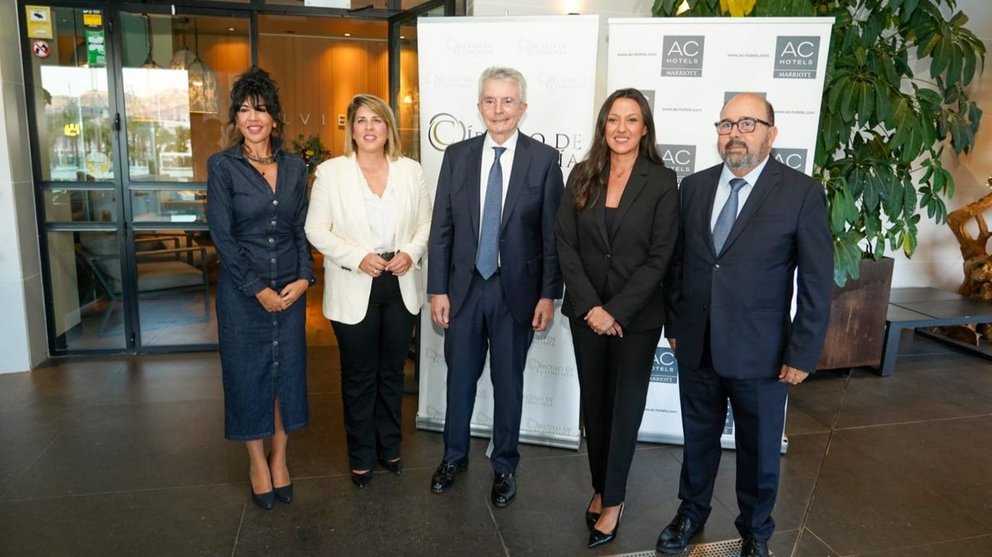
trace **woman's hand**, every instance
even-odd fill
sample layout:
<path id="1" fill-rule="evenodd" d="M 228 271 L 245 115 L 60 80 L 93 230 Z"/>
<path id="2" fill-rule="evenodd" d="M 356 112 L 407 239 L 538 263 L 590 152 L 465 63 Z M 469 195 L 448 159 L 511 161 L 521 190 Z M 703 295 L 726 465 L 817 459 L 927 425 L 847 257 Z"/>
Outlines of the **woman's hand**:
<path id="1" fill-rule="evenodd" d="M 279 293 L 270 288 L 266 288 L 254 295 L 257 300 L 267 312 L 273 313 L 283 311 L 288 307 Z"/>
<path id="2" fill-rule="evenodd" d="M 410 269 L 413 264 L 412 258 L 407 254 L 401 251 L 397 251 L 392 259 L 388 261 L 385 270 L 389 271 L 396 276 L 402 276 Z"/>
<path id="3" fill-rule="evenodd" d="M 359 265 L 359 270 L 373 277 L 377 277 L 381 275 L 383 271 L 387 269 L 389 262 L 381 258 L 378 254 L 371 252 L 365 256 Z"/>
<path id="4" fill-rule="evenodd" d="M 309 281 L 305 279 L 299 279 L 285 286 L 279 294 L 285 305 L 286 310 L 301 297 L 305 293 L 309 286 Z"/>
<path id="5" fill-rule="evenodd" d="M 613 317 L 604 309 L 600 306 L 595 306 L 585 315 L 585 321 L 594 332 L 599 335 L 618 336 L 623 337 L 622 329 Z"/>

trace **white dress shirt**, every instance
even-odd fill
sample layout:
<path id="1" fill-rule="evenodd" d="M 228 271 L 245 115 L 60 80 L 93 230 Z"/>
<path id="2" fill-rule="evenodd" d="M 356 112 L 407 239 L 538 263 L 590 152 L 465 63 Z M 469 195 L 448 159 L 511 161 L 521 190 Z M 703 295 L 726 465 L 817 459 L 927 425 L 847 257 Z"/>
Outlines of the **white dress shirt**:
<path id="1" fill-rule="evenodd" d="M 373 249 L 376 253 L 395 252 L 396 225 L 395 204 L 393 192 L 394 188 L 390 187 L 388 176 L 386 186 L 381 197 L 375 195 L 359 169 L 359 175 L 362 176 L 363 196 L 365 208 L 368 218 L 369 227 L 373 244 Z"/>
<path id="2" fill-rule="evenodd" d="M 719 215 L 730 196 L 732 189 L 730 185 L 730 180 L 737 177 L 728 168 L 725 163 L 723 167 L 718 183 L 711 215 L 710 229 L 713 230 Z M 738 200 L 737 215 L 739 215 L 745 204 L 756 182 L 768 161 L 768 156 L 750 172 L 742 177 L 747 183 L 738 191 Z"/>

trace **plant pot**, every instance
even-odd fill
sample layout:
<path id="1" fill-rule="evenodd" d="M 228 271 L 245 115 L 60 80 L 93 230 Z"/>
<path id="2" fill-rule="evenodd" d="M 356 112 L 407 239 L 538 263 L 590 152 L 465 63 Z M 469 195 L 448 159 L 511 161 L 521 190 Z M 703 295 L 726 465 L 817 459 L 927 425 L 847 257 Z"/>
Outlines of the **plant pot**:
<path id="1" fill-rule="evenodd" d="M 831 369 L 867 366 L 877 366 L 881 364 L 883 344 L 894 260 L 889 257 L 878 261 L 869 259 L 861 260 L 859 265 L 860 279 L 849 280 L 844 287 L 833 286 L 830 321 L 823 350 L 816 369 Z"/>

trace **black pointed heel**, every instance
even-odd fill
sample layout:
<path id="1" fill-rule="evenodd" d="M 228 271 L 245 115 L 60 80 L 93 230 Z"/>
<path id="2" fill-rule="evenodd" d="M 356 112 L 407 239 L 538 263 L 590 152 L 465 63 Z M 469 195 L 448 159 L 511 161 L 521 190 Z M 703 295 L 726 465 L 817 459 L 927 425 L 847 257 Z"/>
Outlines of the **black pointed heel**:
<path id="1" fill-rule="evenodd" d="M 363 473 L 359 473 L 351 472 L 351 481 L 360 489 L 364 489 L 368 485 L 371 480 L 373 475 L 371 469 Z"/>
<path id="2" fill-rule="evenodd" d="M 264 510 L 270 510 L 273 508 L 275 500 L 275 494 L 274 490 L 265 493 L 259 494 L 254 493 L 249 481 L 249 489 L 252 502 Z"/>
<path id="3" fill-rule="evenodd" d="M 599 513 L 592 512 L 588 510 L 591 505 L 595 499 L 596 494 L 594 494 L 589 503 L 585 512 L 585 520 L 587 525 L 587 529 L 592 530 L 595 524 L 598 520 L 601 514 Z"/>
<path id="4" fill-rule="evenodd" d="M 591 529 L 589 536 L 588 548 L 594 548 L 615 541 L 620 525 L 625 504 L 621 503 L 619 513 L 616 524 L 612 532 L 604 533 L 594 528 Z"/>
<path id="5" fill-rule="evenodd" d="M 293 498 L 293 484 L 291 483 L 286 486 L 280 487 L 274 487 L 273 491 L 275 499 L 283 503 L 288 504 L 292 502 Z"/>

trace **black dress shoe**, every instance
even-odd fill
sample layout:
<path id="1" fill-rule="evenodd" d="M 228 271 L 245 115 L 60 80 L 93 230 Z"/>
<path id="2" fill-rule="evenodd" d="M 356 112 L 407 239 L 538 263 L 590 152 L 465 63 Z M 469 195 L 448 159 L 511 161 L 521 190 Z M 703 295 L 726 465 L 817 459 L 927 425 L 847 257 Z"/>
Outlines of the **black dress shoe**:
<path id="1" fill-rule="evenodd" d="M 449 489 L 454 483 L 458 473 L 466 470 L 468 466 L 468 459 L 466 458 L 456 462 L 452 462 L 442 461 L 436 469 L 431 478 L 431 491 L 438 494 L 443 493 Z"/>
<path id="2" fill-rule="evenodd" d="M 282 487 L 274 487 L 273 490 L 275 499 L 283 503 L 288 504 L 292 502 L 293 496 L 293 486 L 291 483 L 287 485 Z"/>
<path id="3" fill-rule="evenodd" d="M 264 510 L 270 510 L 273 508 L 275 500 L 275 495 L 274 490 L 265 493 L 259 494 L 254 493 L 254 492 L 249 484 L 250 493 L 252 502 Z"/>
<path id="4" fill-rule="evenodd" d="M 371 469 L 363 473 L 351 472 L 351 480 L 358 488 L 363 489 L 371 480 L 373 475 Z"/>
<path id="5" fill-rule="evenodd" d="M 744 538 L 743 540 L 740 557 L 769 557 L 769 550 L 766 542 L 758 541 L 752 538 Z"/>
<path id="6" fill-rule="evenodd" d="M 504 474 L 496 473 L 491 492 L 491 499 L 494 506 L 501 508 L 507 507 L 512 503 L 516 496 L 517 490 L 514 474 L 510 473 Z"/>
<path id="7" fill-rule="evenodd" d="M 661 553 L 668 554 L 679 553 L 685 550 L 694 537 L 702 530 L 702 524 L 682 514 L 677 514 L 674 519 L 670 522 L 660 534 L 657 541 L 656 550 Z"/>
<path id="8" fill-rule="evenodd" d="M 621 521 L 624 507 L 622 502 L 616 523 L 612 532 L 604 533 L 593 527 L 589 533 L 588 548 L 594 548 L 614 541 L 617 535 Z"/>
<path id="9" fill-rule="evenodd" d="M 379 459 L 379 462 L 382 467 L 395 475 L 401 475 L 402 471 L 402 462 L 400 458 L 396 458 L 398 459 L 392 461 L 384 459 Z"/>
<path id="10" fill-rule="evenodd" d="M 587 525 L 587 529 L 592 529 L 599 518 L 600 513 L 592 512 L 588 510 L 592 503 L 595 498 L 596 494 L 594 494 L 585 512 L 585 520 Z"/>

